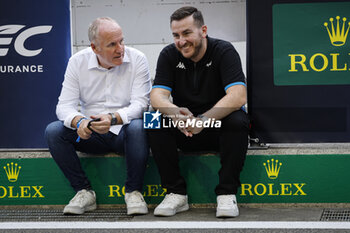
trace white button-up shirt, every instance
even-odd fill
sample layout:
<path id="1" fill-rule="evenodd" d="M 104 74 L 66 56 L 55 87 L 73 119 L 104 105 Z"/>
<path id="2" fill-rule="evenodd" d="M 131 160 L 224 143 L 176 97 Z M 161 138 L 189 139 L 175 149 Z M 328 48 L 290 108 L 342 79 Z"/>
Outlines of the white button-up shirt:
<path id="1" fill-rule="evenodd" d="M 69 59 L 61 92 L 56 109 L 58 119 L 64 121 L 65 126 L 72 129 L 71 124 L 74 117 L 78 115 L 83 115 L 88 118 L 93 115 L 108 113 L 118 112 L 124 124 L 128 124 L 132 119 L 142 118 L 143 112 L 148 110 L 149 104 L 149 96 L 151 89 L 151 83 L 148 64 L 147 60 L 144 54 L 136 49 L 125 46 L 125 52 L 122 64 L 109 69 L 105 69 L 98 64 L 97 56 L 90 47 L 78 52 Z M 111 132 L 118 134 L 123 125 L 115 125 L 110 128 Z M 82 107 L 79 112 L 79 102 Z"/>

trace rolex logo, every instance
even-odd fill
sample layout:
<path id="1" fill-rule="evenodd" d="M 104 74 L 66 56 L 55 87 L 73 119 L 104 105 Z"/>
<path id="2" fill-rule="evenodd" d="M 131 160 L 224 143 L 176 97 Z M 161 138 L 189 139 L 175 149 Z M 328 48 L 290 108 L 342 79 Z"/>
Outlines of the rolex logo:
<path id="1" fill-rule="evenodd" d="M 283 163 L 279 163 L 278 160 L 271 159 L 271 164 L 269 159 L 268 161 L 267 159 L 267 163 L 268 164 L 264 163 L 263 164 L 265 167 L 267 174 L 270 179 L 276 179 L 278 176 L 280 168 L 282 164 Z"/>
<path id="2" fill-rule="evenodd" d="M 10 182 L 16 182 L 18 178 L 21 167 L 20 165 L 19 167 L 17 163 L 15 163 L 11 162 L 11 164 L 7 163 L 7 166 L 4 166 L 4 169 L 6 173 L 7 177 Z"/>
<path id="3" fill-rule="evenodd" d="M 347 25 L 346 22 L 347 19 L 344 17 L 342 18 L 343 24 L 342 22 L 342 27 L 340 27 L 340 16 L 336 16 L 336 27 L 334 24 L 334 18 L 330 18 L 329 20 L 330 22 L 330 28 L 327 26 L 329 26 L 327 22 L 323 23 L 326 28 L 332 45 L 335 46 L 342 46 L 345 44 L 349 30 L 350 26 L 350 21 Z"/>

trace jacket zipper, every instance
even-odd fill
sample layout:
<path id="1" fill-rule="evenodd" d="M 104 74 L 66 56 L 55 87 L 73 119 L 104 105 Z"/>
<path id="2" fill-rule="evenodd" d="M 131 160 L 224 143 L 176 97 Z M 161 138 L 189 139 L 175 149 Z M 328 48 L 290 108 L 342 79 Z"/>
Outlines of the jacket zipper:
<path id="1" fill-rule="evenodd" d="M 197 76 L 196 63 L 194 63 L 194 69 L 193 80 L 194 88 L 194 92 L 196 95 L 199 91 L 198 88 L 199 90 L 198 78 Z"/>

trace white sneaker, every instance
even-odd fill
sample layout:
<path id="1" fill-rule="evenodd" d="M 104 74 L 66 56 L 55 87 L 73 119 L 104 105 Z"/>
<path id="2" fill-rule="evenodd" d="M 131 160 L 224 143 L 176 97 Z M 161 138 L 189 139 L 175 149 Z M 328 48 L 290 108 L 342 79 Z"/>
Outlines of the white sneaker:
<path id="1" fill-rule="evenodd" d="M 147 214 L 148 212 L 147 204 L 146 203 L 142 195 L 139 191 L 133 191 L 133 192 L 125 194 L 125 200 L 127 207 L 127 215 L 140 214 Z"/>
<path id="2" fill-rule="evenodd" d="M 179 212 L 187 211 L 189 208 L 187 195 L 183 195 L 171 193 L 166 195 L 162 202 L 155 208 L 154 213 L 155 216 L 172 216 Z"/>
<path id="3" fill-rule="evenodd" d="M 239 214 L 239 210 L 237 205 L 236 196 L 234 195 L 218 195 L 217 198 L 217 206 L 216 217 L 237 217 Z"/>
<path id="4" fill-rule="evenodd" d="M 96 209 L 96 195 L 94 191 L 92 190 L 88 190 L 84 189 L 77 192 L 77 193 L 70 201 L 68 205 L 66 205 L 63 211 L 64 214 L 82 214 L 86 211 L 92 211 Z"/>

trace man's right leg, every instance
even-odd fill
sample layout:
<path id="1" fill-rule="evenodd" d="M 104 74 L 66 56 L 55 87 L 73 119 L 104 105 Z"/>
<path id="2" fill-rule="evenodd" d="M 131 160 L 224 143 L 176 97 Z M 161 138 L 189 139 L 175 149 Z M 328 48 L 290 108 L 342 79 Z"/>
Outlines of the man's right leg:
<path id="1" fill-rule="evenodd" d="M 45 137 L 51 154 L 56 163 L 70 183 L 74 190 L 77 192 L 83 189 L 91 189 L 90 182 L 86 176 L 83 170 L 78 156 L 76 152 L 75 144 L 78 144 L 74 141 L 78 138 L 76 131 L 69 129 L 63 125 L 63 122 L 59 121 L 55 121 L 48 125 L 45 132 Z"/>
<path id="2" fill-rule="evenodd" d="M 185 211 L 189 209 L 187 197 L 186 184 L 185 180 L 180 173 L 178 152 L 177 151 L 176 135 L 178 130 L 176 129 L 157 129 L 153 130 L 148 130 L 149 142 L 153 156 L 157 165 L 158 169 L 161 179 L 162 187 L 167 189 L 167 194 L 162 202 L 154 211 L 154 215 L 159 216 L 170 216 L 174 215 L 178 212 Z"/>
<path id="3" fill-rule="evenodd" d="M 77 192 L 83 189 L 91 189 L 90 183 L 81 166 L 80 160 L 76 152 L 75 144 L 76 144 L 77 135 L 76 131 L 65 127 L 61 121 L 55 121 L 48 125 L 45 132 L 45 137 L 51 154 L 56 163 L 59 167 L 65 176 L 69 181 L 74 190 Z"/>
<path id="4" fill-rule="evenodd" d="M 45 132 L 45 137 L 47 141 L 51 155 L 73 188 L 77 193 L 70 203 L 64 210 L 64 213 L 79 214 L 96 209 L 96 197 L 94 191 L 92 191 L 90 183 L 86 175 L 81 166 L 80 160 L 75 150 L 87 151 L 91 150 L 93 152 L 97 149 L 102 152 L 106 152 L 109 150 L 104 145 L 102 141 L 97 138 L 93 138 L 88 140 L 82 140 L 78 143 L 76 142 L 77 136 L 77 131 L 66 128 L 61 121 L 55 121 L 48 125 Z"/>

